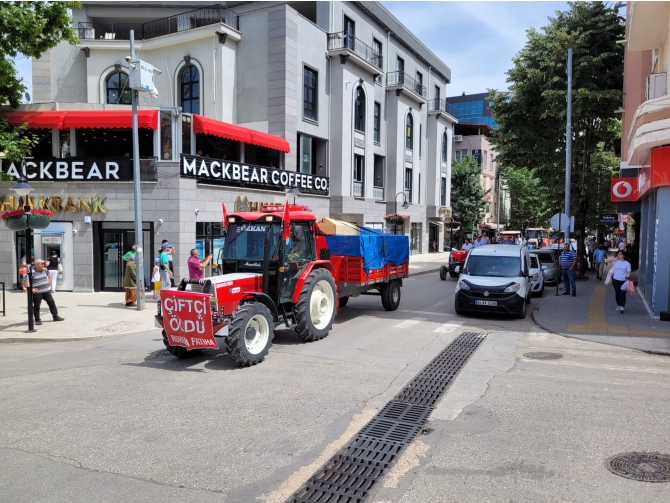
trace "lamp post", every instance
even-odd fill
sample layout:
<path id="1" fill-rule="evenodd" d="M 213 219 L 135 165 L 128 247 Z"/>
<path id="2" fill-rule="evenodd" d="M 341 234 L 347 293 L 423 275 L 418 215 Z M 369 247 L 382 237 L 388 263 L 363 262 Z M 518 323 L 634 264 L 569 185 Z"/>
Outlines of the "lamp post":
<path id="1" fill-rule="evenodd" d="M 296 203 L 296 199 L 295 199 L 300 193 L 299 189 L 295 187 L 292 187 L 286 190 L 287 197 L 292 195 L 294 199 L 294 206 Z"/>
<path id="2" fill-rule="evenodd" d="M 402 209 L 406 209 L 409 208 L 409 204 L 406 199 L 405 197 L 405 193 L 406 192 L 402 191 L 396 194 L 394 200 L 394 214 L 398 215 L 397 214 L 397 196 L 401 194 L 403 195 L 403 203 L 401 206 Z M 397 224 L 394 224 L 394 234 L 397 234 Z"/>
<path id="3" fill-rule="evenodd" d="M 22 174 L 12 188 L 18 196 L 24 200 L 24 210 L 26 214 L 26 220 L 27 224 L 26 233 L 26 250 L 25 255 L 26 259 L 28 282 L 27 296 L 28 306 L 28 333 L 35 332 L 34 325 L 33 293 L 32 268 L 32 253 L 33 243 L 32 230 L 30 227 L 30 204 L 28 199 L 28 195 L 33 189 L 28 183 Z"/>

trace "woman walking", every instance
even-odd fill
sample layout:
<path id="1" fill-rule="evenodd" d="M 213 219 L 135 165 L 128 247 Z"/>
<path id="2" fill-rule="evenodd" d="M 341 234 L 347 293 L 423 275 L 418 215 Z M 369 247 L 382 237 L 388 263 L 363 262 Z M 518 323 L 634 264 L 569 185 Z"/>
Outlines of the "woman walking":
<path id="1" fill-rule="evenodd" d="M 47 261 L 46 260 L 47 266 L 48 276 L 50 284 L 50 288 L 52 293 L 56 293 L 57 279 L 59 272 L 60 260 L 55 250 L 52 250 L 51 255 Z"/>
<path id="2" fill-rule="evenodd" d="M 137 295 L 136 288 L 137 273 L 135 259 L 135 255 L 128 257 L 126 264 L 124 279 L 124 285 L 126 293 L 125 298 L 126 306 L 136 306 L 136 299 Z"/>
<path id="3" fill-rule="evenodd" d="M 609 259 L 605 262 L 613 262 L 612 269 L 612 284 L 615 290 L 615 295 L 617 306 L 616 310 L 623 314 L 626 301 L 626 291 L 621 289 L 622 285 L 627 281 L 631 271 L 631 265 L 625 258 L 623 251 L 618 251 L 616 259 Z"/>

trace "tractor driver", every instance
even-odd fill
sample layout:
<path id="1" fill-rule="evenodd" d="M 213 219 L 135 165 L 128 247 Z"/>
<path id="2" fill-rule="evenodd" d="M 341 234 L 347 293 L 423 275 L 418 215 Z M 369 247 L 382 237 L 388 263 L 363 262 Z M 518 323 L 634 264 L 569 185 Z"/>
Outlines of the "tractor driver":
<path id="1" fill-rule="evenodd" d="M 307 240 L 304 239 L 302 226 L 296 225 L 292 229 L 292 237 L 291 235 L 292 246 L 287 255 L 287 259 L 292 262 L 302 262 L 308 259 L 307 246 Z"/>

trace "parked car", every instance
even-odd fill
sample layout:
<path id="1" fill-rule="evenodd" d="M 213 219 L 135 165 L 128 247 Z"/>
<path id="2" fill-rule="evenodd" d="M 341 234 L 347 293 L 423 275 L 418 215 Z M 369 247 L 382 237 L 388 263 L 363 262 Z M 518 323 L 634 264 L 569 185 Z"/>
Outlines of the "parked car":
<path id="1" fill-rule="evenodd" d="M 529 271 L 531 282 L 531 295 L 537 295 L 541 296 L 544 289 L 545 279 L 541 265 L 541 263 L 538 256 L 532 253 L 532 250 L 529 257 L 530 259 L 530 264 Z"/>
<path id="2" fill-rule="evenodd" d="M 530 254 L 526 248 L 506 245 L 489 245 L 474 249 L 469 253 L 456 287 L 455 302 L 455 310 L 457 314 L 462 314 L 469 310 L 512 314 L 519 318 L 526 318 L 526 305 L 531 302 Z"/>
<path id="3" fill-rule="evenodd" d="M 558 263 L 558 255 L 555 250 L 547 249 L 535 250 L 531 251 L 531 256 L 535 255 L 539 259 L 544 277 L 545 284 L 554 284 L 559 281 L 560 273 L 560 269 Z"/>

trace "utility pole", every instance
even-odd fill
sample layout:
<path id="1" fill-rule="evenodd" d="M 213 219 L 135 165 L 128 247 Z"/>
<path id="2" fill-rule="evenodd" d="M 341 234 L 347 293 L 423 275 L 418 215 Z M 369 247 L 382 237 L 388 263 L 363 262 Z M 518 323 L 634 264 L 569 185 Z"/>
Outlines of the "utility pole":
<path id="1" fill-rule="evenodd" d="M 568 218 L 568 231 L 565 237 L 569 236 L 570 224 L 571 182 L 571 152 L 572 148 L 571 113 L 572 83 L 572 48 L 568 49 L 567 72 L 567 114 L 566 137 L 566 163 L 565 186 L 565 213 Z"/>
<path id="2" fill-rule="evenodd" d="M 497 225 L 496 232 L 499 233 L 500 231 L 500 195 L 501 189 L 500 176 L 500 172 L 498 167 L 497 170 L 496 176 L 497 186 L 497 208 L 496 212 L 497 218 Z"/>
<path id="3" fill-rule="evenodd" d="M 143 259 L 143 225 L 141 204 L 142 200 L 140 178 L 139 147 L 137 106 L 138 104 L 138 91 L 132 88 L 132 134 L 133 153 L 132 157 L 133 163 L 134 205 L 135 217 L 135 240 L 137 247 L 135 259 L 136 260 L 137 280 L 136 284 L 137 292 L 137 310 L 145 310 L 145 289 Z M 134 30 L 130 30 L 130 54 L 131 58 L 130 65 L 137 64 L 134 48 Z"/>

